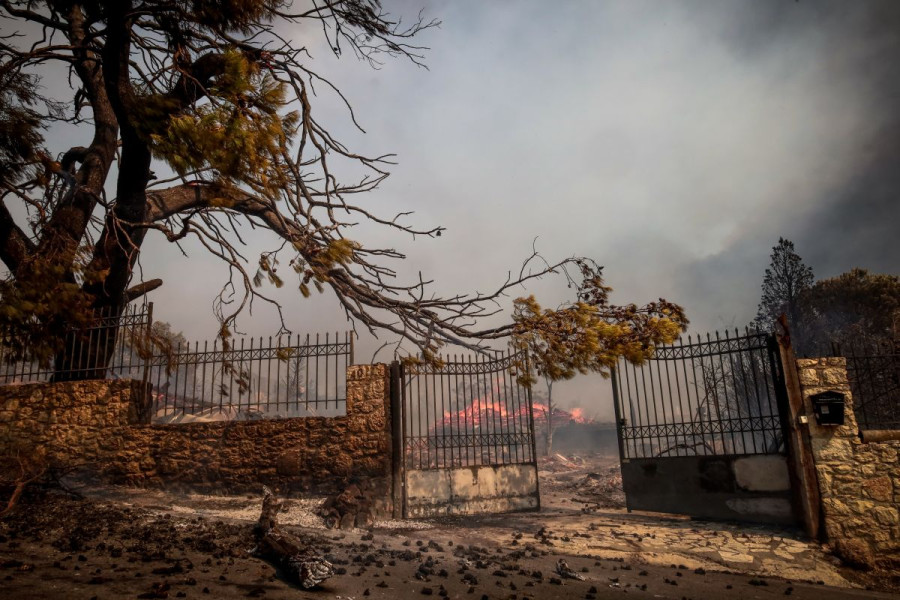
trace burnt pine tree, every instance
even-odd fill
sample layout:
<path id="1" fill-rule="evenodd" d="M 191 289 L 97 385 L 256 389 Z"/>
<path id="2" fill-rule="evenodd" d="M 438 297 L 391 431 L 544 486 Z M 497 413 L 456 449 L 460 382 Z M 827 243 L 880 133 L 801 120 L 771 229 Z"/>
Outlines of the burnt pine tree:
<path id="1" fill-rule="evenodd" d="M 367 156 L 349 149 L 318 117 L 315 94 L 329 91 L 346 104 L 348 119 L 357 123 L 352 105 L 315 67 L 307 47 L 313 36 L 323 36 L 332 52 L 376 64 L 397 57 L 422 66 L 424 48 L 414 42 L 419 34 L 438 23 L 419 19 L 405 25 L 383 11 L 378 0 L 336 0 L 318 3 L 263 0 L 0 0 L 0 136 L 5 136 L 0 175 L 0 257 L 10 274 L 0 285 L 0 325 L 15 328 L 24 342 L 17 348 L 47 362 L 58 350 L 57 364 L 79 369 L 79 378 L 101 377 L 112 351 L 112 343 L 96 344 L 96 352 L 72 358 L 59 348 L 62 332 L 85 321 L 99 308 L 118 316 L 127 304 L 163 284 L 159 279 L 135 280 L 135 266 L 147 240 L 177 243 L 190 237 L 229 266 L 230 274 L 214 307 L 226 342 L 235 317 L 252 301 L 276 304 L 264 286 L 295 285 L 304 296 L 328 288 L 354 324 L 410 340 L 426 358 L 448 341 L 474 348 L 510 335 L 522 322 L 479 329 L 480 319 L 504 308 L 496 301 L 518 284 L 554 271 L 567 276 L 574 258 L 550 264 L 533 254 L 518 272 L 486 294 L 436 296 L 422 277 L 410 283 L 398 282 L 392 261 L 405 258 L 393 248 L 370 247 L 347 236 L 352 224 L 366 220 L 407 235 L 438 237 L 443 228 L 411 226 L 407 214 L 379 215 L 365 199 L 389 174 L 392 155 Z M 271 235 L 271 249 L 251 258 L 241 254 L 245 236 L 253 229 Z M 59 122 L 80 133 L 83 145 L 60 147 L 60 139 L 41 139 Z M 40 77 L 69 84 L 53 97 L 41 93 Z M 597 310 L 612 320 L 633 318 L 597 304 Z"/>
<path id="2" fill-rule="evenodd" d="M 772 250 L 770 266 L 766 269 L 762 285 L 762 292 L 755 323 L 762 330 L 772 329 L 777 318 L 785 313 L 797 344 L 803 336 L 800 306 L 801 295 L 811 287 L 814 281 L 812 268 L 804 264 L 802 258 L 796 253 L 793 242 L 780 237 L 778 243 Z"/>

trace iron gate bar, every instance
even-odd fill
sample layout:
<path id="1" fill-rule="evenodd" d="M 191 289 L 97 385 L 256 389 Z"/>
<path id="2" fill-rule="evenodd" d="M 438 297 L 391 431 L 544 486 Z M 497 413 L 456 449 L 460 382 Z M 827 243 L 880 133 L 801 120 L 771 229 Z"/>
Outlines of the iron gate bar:
<path id="1" fill-rule="evenodd" d="M 896 340 L 885 343 L 868 344 L 862 347 L 851 345 L 849 353 L 845 352 L 848 377 L 858 422 L 861 430 L 900 430 L 900 343 Z M 835 354 L 840 354 L 839 348 Z"/>
<path id="2" fill-rule="evenodd" d="M 717 332 L 714 338 L 708 333 L 705 341 L 699 336 L 658 348 L 646 365 L 639 367 L 625 362 L 613 373 L 621 438 L 620 443 L 623 458 L 673 454 L 677 456 L 693 454 L 715 455 L 732 454 L 762 454 L 775 452 L 784 434 L 777 418 L 780 412 L 772 366 L 771 347 L 767 334 L 751 333 L 748 328 L 743 336 L 736 329 L 734 338 L 729 331 L 723 337 Z M 674 370 L 668 363 L 674 362 Z"/>
<path id="3" fill-rule="evenodd" d="M 399 371 L 400 403 L 399 427 L 401 432 L 401 437 L 399 445 L 399 455 L 393 458 L 398 464 L 398 470 L 400 471 L 403 482 L 402 487 L 402 514 L 403 518 L 408 518 L 408 490 L 405 482 L 407 463 L 407 441 L 409 438 L 409 431 L 407 428 L 407 420 L 406 416 L 409 411 L 407 403 L 408 396 L 407 391 L 408 382 L 406 372 L 406 365 L 399 363 Z"/>
<path id="4" fill-rule="evenodd" d="M 156 396 L 155 409 L 160 417 L 217 411 L 221 414 L 237 411 L 238 415 L 270 417 L 273 410 L 277 413 L 284 408 L 289 414 L 322 410 L 341 410 L 346 403 L 341 391 L 346 391 L 345 370 L 341 371 L 341 361 L 348 367 L 352 362 L 352 340 L 346 331 L 342 342 L 336 332 L 333 343 L 329 332 L 324 344 L 318 336 L 314 345 L 307 334 L 305 344 L 300 336 L 280 336 L 274 339 L 270 336 L 267 344 L 264 338 L 237 341 L 228 349 L 220 349 L 216 339 L 211 350 L 206 341 L 201 352 L 198 343 L 180 343 L 172 353 L 153 356 L 148 362 L 155 372 L 151 378 Z M 311 389 L 309 383 L 312 370 L 316 376 Z M 286 373 L 282 375 L 281 362 L 286 363 Z"/>
<path id="5" fill-rule="evenodd" d="M 782 361 L 781 347 L 774 335 L 770 335 L 767 340 L 767 353 L 771 376 L 771 382 L 768 374 L 763 369 L 763 375 L 766 385 L 766 389 L 774 389 L 776 406 L 776 413 L 780 419 L 781 428 L 776 430 L 777 434 L 770 432 L 773 436 L 773 451 L 777 452 L 780 446 L 784 446 L 784 450 L 787 451 L 787 443 L 790 433 L 789 423 L 791 419 L 790 403 L 787 390 L 787 380 Z M 771 407 L 771 397 L 768 397 L 769 404 Z M 795 364 L 794 359 L 791 364 Z"/>
<path id="6" fill-rule="evenodd" d="M 440 365 L 410 364 L 404 368 L 404 391 L 409 391 L 404 410 L 404 455 L 411 469 L 442 468 L 448 466 L 473 466 L 534 463 L 534 449 L 533 418 L 522 414 L 523 410 L 530 410 L 530 396 L 526 407 L 522 400 L 524 390 L 512 379 L 509 371 L 523 360 L 525 354 L 515 355 L 508 352 L 491 357 L 453 356 L 451 361 L 442 359 Z"/>
<path id="7" fill-rule="evenodd" d="M 199 364 L 205 361 L 210 363 L 221 362 L 229 359 L 232 363 L 248 360 L 268 360 L 277 359 L 279 351 L 293 348 L 297 351 L 291 357 L 302 358 L 310 358 L 330 356 L 350 355 L 350 342 L 340 342 L 324 344 L 318 344 L 300 343 L 299 334 L 296 344 L 281 345 L 273 346 L 269 344 L 266 348 L 219 350 L 215 348 L 210 351 L 205 344 L 204 351 L 181 351 L 179 342 L 179 349 L 171 355 L 171 363 L 168 362 L 166 354 L 154 355 L 150 360 L 151 366 L 165 366 L 169 363 L 174 366 Z M 280 345 L 282 339 L 281 335 L 278 339 Z"/>
<path id="8" fill-rule="evenodd" d="M 55 375 L 71 376 L 88 371 L 97 371 L 93 366 L 79 366 L 84 356 L 99 350 L 101 344 L 113 343 L 108 364 L 104 371 L 106 377 L 135 372 L 136 379 L 142 377 L 145 365 L 144 359 L 132 352 L 126 354 L 124 340 L 144 337 L 152 322 L 152 303 L 126 306 L 120 315 L 116 316 L 111 308 L 98 309 L 86 327 L 80 329 L 70 328 L 62 342 L 62 349 L 67 349 L 68 365 L 58 365 L 54 356 L 49 367 L 42 368 L 39 363 L 32 361 L 10 361 L 8 355 L 10 345 L 21 343 L 10 329 L 0 330 L 0 384 L 18 382 L 48 381 Z M 101 331 L 115 329 L 113 341 L 101 335 Z"/>

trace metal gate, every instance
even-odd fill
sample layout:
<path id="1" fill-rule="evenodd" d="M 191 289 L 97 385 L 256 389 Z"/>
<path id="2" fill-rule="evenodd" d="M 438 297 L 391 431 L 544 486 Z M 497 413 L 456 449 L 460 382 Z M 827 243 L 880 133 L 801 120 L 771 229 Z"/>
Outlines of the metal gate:
<path id="1" fill-rule="evenodd" d="M 747 330 L 743 336 L 736 329 L 733 335 L 697 338 L 658 348 L 652 358 L 639 367 L 623 361 L 612 375 L 624 491 L 627 509 L 684 514 L 704 518 L 794 524 L 784 428 L 787 400 L 778 347 L 773 336 Z"/>
<path id="2" fill-rule="evenodd" d="M 403 496 L 403 516 L 408 517 L 516 511 L 539 508 L 538 482 L 531 394 L 529 389 L 518 383 L 515 373 L 525 365 L 526 355 L 506 352 L 491 358 L 484 356 L 438 361 L 438 365 L 409 363 L 400 367 L 401 399 L 401 457 Z"/>
<path id="3" fill-rule="evenodd" d="M 860 430 L 900 430 L 900 341 L 893 340 L 885 343 L 856 346 L 851 346 L 842 354 L 846 359 L 848 377 L 851 389 L 855 412 Z"/>

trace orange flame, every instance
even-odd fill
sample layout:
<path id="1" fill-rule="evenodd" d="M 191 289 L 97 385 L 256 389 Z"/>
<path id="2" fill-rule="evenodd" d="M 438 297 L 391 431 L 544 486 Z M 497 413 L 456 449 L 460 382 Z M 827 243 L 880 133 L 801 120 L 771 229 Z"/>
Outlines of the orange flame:
<path id="1" fill-rule="evenodd" d="M 587 423 L 588 421 L 584 416 L 584 412 L 582 408 L 576 406 L 571 412 L 571 419 L 576 423 Z"/>

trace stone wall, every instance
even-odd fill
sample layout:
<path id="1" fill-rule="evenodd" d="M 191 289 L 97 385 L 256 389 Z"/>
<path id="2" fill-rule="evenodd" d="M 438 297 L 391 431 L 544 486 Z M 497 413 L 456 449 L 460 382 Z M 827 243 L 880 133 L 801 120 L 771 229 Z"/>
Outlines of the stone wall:
<path id="1" fill-rule="evenodd" d="M 114 472 L 109 472 L 113 480 L 129 484 L 180 486 L 201 491 L 258 492 L 262 483 L 283 491 L 306 491 L 337 492 L 353 478 L 389 478 L 391 471 L 390 423 L 387 370 L 385 365 L 349 366 L 347 377 L 347 415 L 342 417 L 313 417 L 273 420 L 155 425 L 143 425 L 130 428 L 128 441 L 118 453 L 118 461 Z"/>
<path id="2" fill-rule="evenodd" d="M 132 423 L 139 421 L 138 399 L 145 397 L 141 382 L 126 380 L 105 380 L 55 383 L 13 384 L 0 387 L 0 455 L 5 456 L 42 451 L 50 465 L 68 468 L 80 465 L 103 464 L 119 445 L 117 441 Z"/>
<path id="3" fill-rule="evenodd" d="M 838 554 L 853 565 L 900 568 L 900 441 L 865 443 L 860 438 L 846 371 L 845 358 L 818 358 L 797 360 L 805 410 L 809 423 L 810 443 L 817 473 L 826 535 Z M 810 396 L 830 389 L 846 395 L 845 422 L 843 426 L 821 426 L 816 423 Z"/>
<path id="4" fill-rule="evenodd" d="M 86 471 L 111 482 L 142 486 L 181 488 L 209 492 L 259 492 L 262 483 L 283 492 L 337 492 L 355 478 L 369 480 L 389 502 L 391 464 L 390 407 L 388 396 L 388 368 L 384 365 L 349 366 L 347 376 L 347 415 L 342 417 L 155 425 L 139 423 L 140 384 L 136 382 L 110 381 L 5 386 L 0 389 L 0 454 L 9 454 L 17 448 L 47 447 L 58 462 L 85 467 Z"/>

